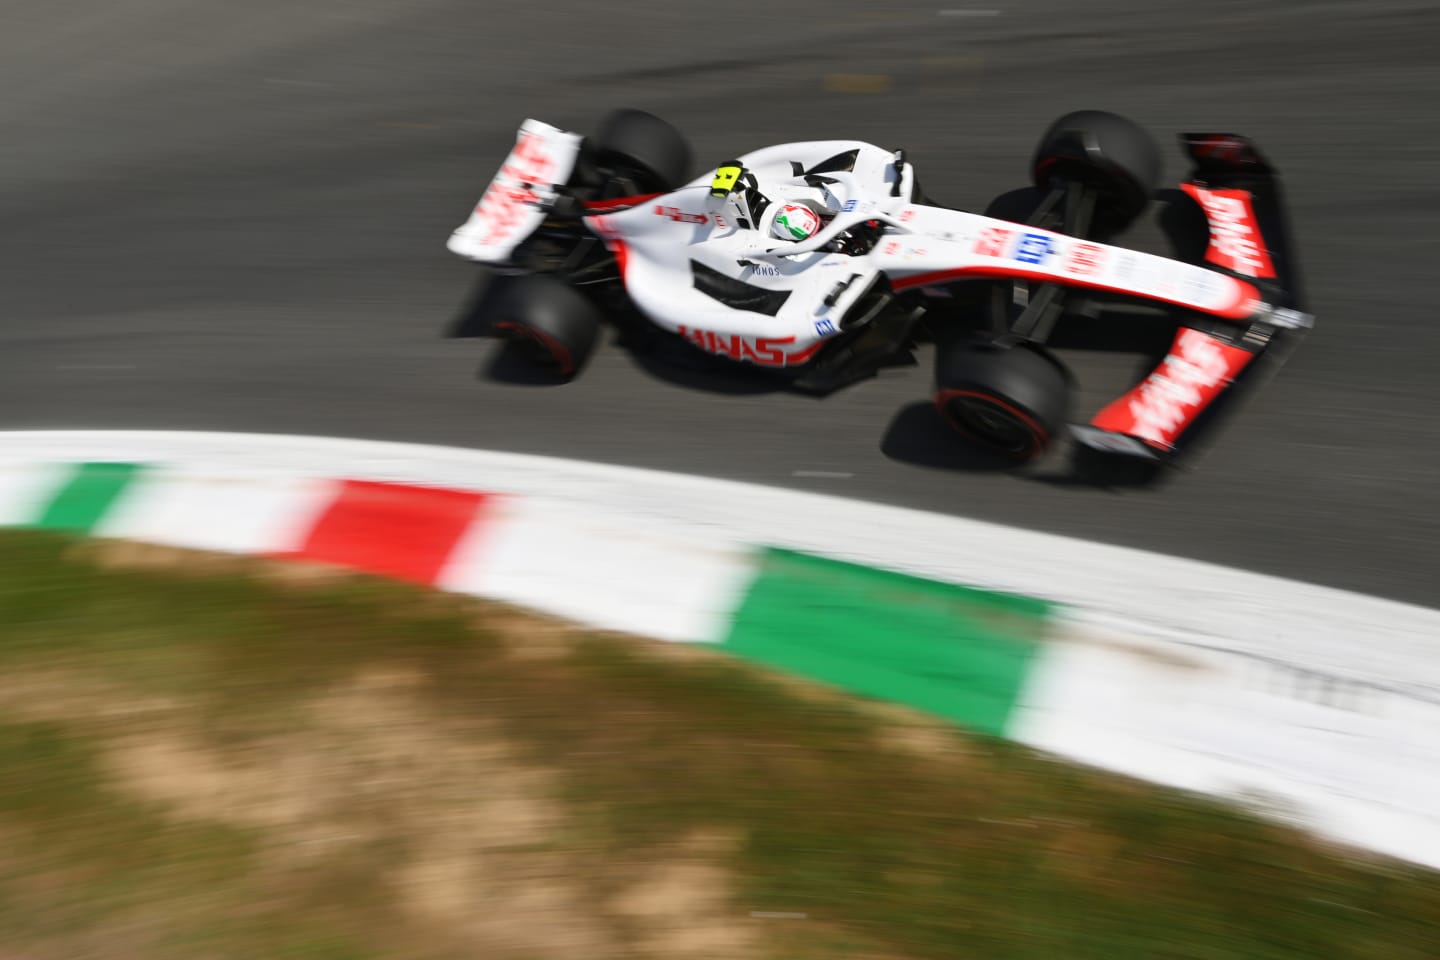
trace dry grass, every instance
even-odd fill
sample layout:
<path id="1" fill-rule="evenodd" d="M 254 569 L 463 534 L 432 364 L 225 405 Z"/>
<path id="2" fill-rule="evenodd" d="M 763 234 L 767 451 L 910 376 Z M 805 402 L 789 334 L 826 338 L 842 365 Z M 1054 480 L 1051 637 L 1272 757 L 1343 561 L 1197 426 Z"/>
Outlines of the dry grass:
<path id="1" fill-rule="evenodd" d="M 1440 883 L 1417 871 L 1344 859 L 1298 835 L 1197 800 L 1047 762 L 897 707 L 855 701 L 819 684 L 769 675 L 708 650 L 591 633 L 513 609 L 366 580 L 327 567 L 300 568 L 121 544 L 0 536 L 0 872 L 0 946 L 34 960 L 166 958 L 656 958 L 883 960 L 965 957 L 1372 958 L 1418 960 L 1439 955 Z"/>

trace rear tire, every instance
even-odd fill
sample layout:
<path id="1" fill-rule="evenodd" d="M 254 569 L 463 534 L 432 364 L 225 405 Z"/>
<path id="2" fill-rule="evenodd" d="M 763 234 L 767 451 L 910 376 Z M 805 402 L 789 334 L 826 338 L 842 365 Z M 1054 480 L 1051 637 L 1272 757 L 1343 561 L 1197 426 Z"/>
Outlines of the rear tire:
<path id="1" fill-rule="evenodd" d="M 682 134 L 669 123 L 650 113 L 632 109 L 620 109 L 608 114 L 599 126 L 592 141 L 593 159 L 596 165 L 630 177 L 641 192 L 670 192 L 687 182 L 692 158 L 691 149 Z"/>
<path id="2" fill-rule="evenodd" d="M 529 275 L 510 278 L 494 309 L 492 325 L 530 364 L 563 379 L 573 378 L 586 364 L 598 344 L 602 319 L 596 308 L 576 290 L 556 278 L 544 275 Z"/>
<path id="3" fill-rule="evenodd" d="M 1070 379 L 1062 365 L 1039 347 L 1026 344 L 958 340 L 937 345 L 934 401 L 937 410 L 950 426 L 971 442 L 1016 462 L 1029 462 L 1042 456 L 1065 425 L 1070 400 Z"/>
<path id="4" fill-rule="evenodd" d="M 1045 192 L 1056 179 L 1078 181 L 1093 187 L 1098 193 L 1091 233 L 1097 239 L 1121 232 L 1146 210 L 1160 182 L 1163 164 L 1159 149 L 1151 136 L 1135 122 L 1114 113 L 1087 110 L 1073 112 L 1057 119 L 1042 135 L 1032 160 L 1032 175 L 1035 185 Z"/>

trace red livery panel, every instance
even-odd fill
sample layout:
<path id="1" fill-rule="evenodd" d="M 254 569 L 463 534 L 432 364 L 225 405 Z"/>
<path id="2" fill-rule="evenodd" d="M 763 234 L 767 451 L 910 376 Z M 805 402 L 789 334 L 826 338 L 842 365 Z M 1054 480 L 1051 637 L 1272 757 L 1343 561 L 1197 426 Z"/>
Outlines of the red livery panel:
<path id="1" fill-rule="evenodd" d="M 1276 274 L 1257 223 L 1249 191 L 1237 189 L 1214 189 L 1187 182 L 1181 188 L 1201 205 L 1210 226 L 1210 244 L 1206 254 L 1206 260 L 1235 273 L 1254 278 L 1274 278 Z"/>
<path id="2" fill-rule="evenodd" d="M 1244 369 L 1253 358 L 1253 354 L 1194 328 L 1181 328 L 1166 357 L 1141 383 L 1102 410 L 1092 421 L 1092 425 L 1104 430 L 1136 437 L 1157 448 L 1170 450 L 1177 438 Z"/>

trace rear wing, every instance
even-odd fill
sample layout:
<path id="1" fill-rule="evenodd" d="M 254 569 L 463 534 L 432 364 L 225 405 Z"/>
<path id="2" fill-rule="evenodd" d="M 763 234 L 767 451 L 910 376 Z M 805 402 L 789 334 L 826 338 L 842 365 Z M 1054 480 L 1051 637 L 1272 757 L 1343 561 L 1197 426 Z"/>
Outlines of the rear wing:
<path id="1" fill-rule="evenodd" d="M 1242 381 L 1253 384 L 1273 376 L 1314 323 L 1308 313 L 1278 176 L 1251 140 L 1229 133 L 1183 134 L 1179 139 L 1193 166 L 1180 188 L 1203 216 L 1209 237 L 1202 256 L 1206 267 L 1254 285 L 1264 300 L 1261 310 L 1243 325 L 1198 321 L 1181 326 L 1164 358 L 1144 379 L 1099 412 L 1088 424 L 1071 426 L 1077 440 L 1094 449 L 1157 460 L 1170 460 L 1194 445 L 1213 425 L 1223 397 Z"/>
<path id="2" fill-rule="evenodd" d="M 583 137 L 533 119 L 527 119 L 518 130 L 516 143 L 465 223 L 453 231 L 446 246 L 455 255 L 484 263 L 505 264 L 510 260 L 516 249 L 540 227 L 558 194 L 558 188 L 568 183 L 581 149 Z"/>

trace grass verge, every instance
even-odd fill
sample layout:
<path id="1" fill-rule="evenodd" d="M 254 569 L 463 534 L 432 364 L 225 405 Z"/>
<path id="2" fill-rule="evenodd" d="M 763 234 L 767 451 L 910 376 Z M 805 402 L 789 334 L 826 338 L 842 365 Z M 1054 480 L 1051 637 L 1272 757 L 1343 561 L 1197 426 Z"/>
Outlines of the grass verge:
<path id="1" fill-rule="evenodd" d="M 947 958 L 1214 960 L 1221 958 L 1432 958 L 1440 953 L 1440 879 L 1417 869 L 1357 859 L 1210 802 L 1074 768 L 892 708 L 854 700 L 691 647 L 596 635 L 502 607 L 332 572 L 21 531 L 0 534 L 0 953 L 30 958 L 577 958 Z"/>

